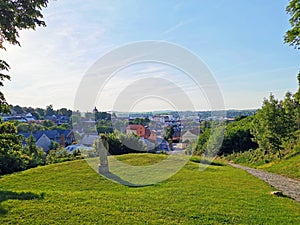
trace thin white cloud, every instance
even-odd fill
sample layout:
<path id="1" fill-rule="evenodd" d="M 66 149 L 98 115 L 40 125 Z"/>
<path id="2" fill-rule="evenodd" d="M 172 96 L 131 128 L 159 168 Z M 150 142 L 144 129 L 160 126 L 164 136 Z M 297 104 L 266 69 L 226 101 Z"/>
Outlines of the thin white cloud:
<path id="1" fill-rule="evenodd" d="M 15 104 L 37 106 L 44 106 L 50 104 L 72 108 L 76 90 L 81 79 L 87 69 L 102 55 L 116 45 L 106 36 L 106 32 L 113 26 L 109 20 L 97 21 L 87 19 L 87 14 L 83 14 L 82 9 L 79 5 L 85 6 L 84 11 L 94 6 L 90 5 L 86 6 L 86 2 L 78 1 L 76 8 L 66 9 L 64 4 L 70 4 L 71 0 L 67 3 L 57 2 L 52 2 L 45 11 L 46 28 L 39 28 L 35 31 L 22 31 L 20 40 L 22 47 L 14 46 L 7 46 L 7 50 L 4 57 L 11 66 L 12 81 L 5 84 L 4 91 L 7 99 L 11 104 Z M 100 11 L 104 12 L 107 8 L 103 7 Z"/>
<path id="2" fill-rule="evenodd" d="M 187 25 L 195 21 L 195 19 L 187 19 L 189 20 L 180 21 L 176 24 L 168 28 L 164 31 L 163 30 L 162 35 L 167 35 L 176 31 L 182 27 Z"/>

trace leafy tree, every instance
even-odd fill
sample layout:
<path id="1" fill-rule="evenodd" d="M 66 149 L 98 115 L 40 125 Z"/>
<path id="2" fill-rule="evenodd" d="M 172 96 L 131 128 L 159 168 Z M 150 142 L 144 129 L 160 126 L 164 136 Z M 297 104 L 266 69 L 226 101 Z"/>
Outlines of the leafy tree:
<path id="1" fill-rule="evenodd" d="M 63 148 L 59 148 L 55 150 L 50 150 L 49 153 L 46 158 L 46 164 L 50 164 L 57 163 L 61 162 L 74 160 L 73 155 L 68 153 L 69 152 L 65 149 Z"/>
<path id="2" fill-rule="evenodd" d="M 59 115 L 68 116 L 66 117 L 71 117 L 72 113 L 72 110 L 70 110 L 66 108 L 62 108 L 58 110 L 57 109 L 57 114 Z"/>
<path id="3" fill-rule="evenodd" d="M 50 128 L 56 125 L 55 124 L 53 121 L 49 120 L 44 120 L 42 123 L 43 126 L 47 128 Z"/>
<path id="4" fill-rule="evenodd" d="M 38 26 L 45 26 L 45 22 L 41 20 L 43 17 L 41 13 L 41 9 L 47 6 L 48 0 L 38 0 L 34 1 L 28 0 L 2 0 L 0 3 L 0 49 L 5 50 L 4 41 L 14 45 L 21 45 L 17 39 L 19 36 L 19 30 L 24 29 L 34 29 Z M 3 129 L 0 133 L 0 173 L 3 174 L 26 169 L 25 158 L 29 158 L 22 151 L 22 145 L 21 143 L 22 137 L 17 135 L 16 128 L 13 124 L 3 123 L 0 122 L 0 129 Z M 3 86 L 5 80 L 10 80 L 10 75 L 7 74 L 10 68 L 7 62 L 1 59 L 0 60 L 0 86 Z M 7 102 L 2 92 L 0 92 L 0 113 L 8 113 L 10 110 Z"/>
<path id="5" fill-rule="evenodd" d="M 53 129 L 60 130 L 71 130 L 72 129 L 72 125 L 64 123 L 65 124 L 58 125 L 60 126 L 55 126 L 50 128 L 52 131 Z"/>
<path id="6" fill-rule="evenodd" d="M 60 144 L 59 143 L 55 141 L 51 141 L 51 143 L 49 147 L 50 150 L 56 150 L 60 148 Z"/>
<path id="7" fill-rule="evenodd" d="M 172 125 L 171 125 L 167 127 L 164 127 L 163 132 L 163 136 L 166 141 L 168 141 L 169 146 L 172 151 L 173 148 L 173 144 L 172 146 L 173 140 L 173 136 L 175 132 L 174 126 Z"/>
<path id="8" fill-rule="evenodd" d="M 299 72 L 297 77 L 298 83 L 298 89 L 296 93 L 294 94 L 294 98 L 296 110 L 297 116 L 298 130 L 300 130 L 300 72 Z"/>
<path id="9" fill-rule="evenodd" d="M 119 138 L 122 144 L 122 147 L 125 154 L 128 153 L 133 153 L 144 152 L 146 151 L 146 147 L 140 139 L 139 137 L 133 134 L 121 134 L 120 132 Z"/>
<path id="10" fill-rule="evenodd" d="M 253 125 L 251 131 L 254 137 L 254 139 L 258 144 L 260 148 L 265 150 L 267 154 L 268 153 L 278 153 L 280 158 L 281 158 L 282 143 L 287 139 L 293 136 L 293 132 L 297 130 L 297 122 L 294 105 L 294 100 L 292 99 L 292 95 L 288 92 L 285 97 L 285 100 L 280 102 L 272 95 L 270 95 L 270 98 L 264 100 L 262 108 L 258 110 L 255 116 L 253 121 Z"/>
<path id="11" fill-rule="evenodd" d="M 163 132 L 164 134 L 163 133 L 164 139 L 168 141 L 170 139 L 172 139 L 173 135 L 175 131 L 174 132 L 174 127 L 171 125 L 167 127 L 165 127 Z"/>
<path id="12" fill-rule="evenodd" d="M 224 127 L 222 123 L 218 125 L 212 121 L 210 122 L 202 123 L 201 128 L 201 132 L 199 136 L 197 141 L 195 153 L 199 155 L 204 153 L 207 155 L 215 155 L 216 153 L 219 155 L 226 155 L 231 154 L 235 152 L 240 152 L 247 151 L 252 148 L 254 149 L 258 147 L 257 143 L 253 140 L 253 136 L 251 133 L 252 122 L 254 118 L 251 116 L 246 117 L 244 116 L 238 116 L 234 122 L 227 124 L 226 128 L 224 132 Z M 212 129 L 211 127 L 214 127 L 214 133 L 211 133 Z M 224 140 L 221 139 L 224 133 Z M 215 151 L 219 150 L 219 152 Z"/>
<path id="13" fill-rule="evenodd" d="M 34 133 L 38 131 L 45 130 L 45 127 L 43 125 L 32 123 L 20 123 L 17 125 L 17 129 L 18 133 Z"/>
<path id="14" fill-rule="evenodd" d="M 22 136 L 17 135 L 17 131 L 16 128 L 13 123 L 9 122 L 3 122 L 5 123 L 0 123 L 0 174 L 4 174 L 11 173 L 17 171 L 23 170 L 26 168 L 26 164 L 24 162 L 24 156 L 22 153 L 22 146 L 21 142 L 22 140 Z"/>
<path id="15" fill-rule="evenodd" d="M 12 122 L 3 122 L 5 123 L 0 123 L 0 134 L 16 134 L 17 132 L 17 130 L 15 126 Z"/>
<path id="16" fill-rule="evenodd" d="M 112 133 L 107 133 L 101 134 L 99 139 L 98 141 L 106 142 L 108 146 L 104 145 L 109 148 L 107 150 L 110 154 L 115 155 L 124 154 L 123 147 L 123 146 L 116 132 Z"/>
<path id="17" fill-rule="evenodd" d="M 136 124 L 145 126 L 149 125 L 150 119 L 148 118 L 135 118 L 134 120 L 129 122 L 129 124 Z"/>
<path id="18" fill-rule="evenodd" d="M 36 113 L 40 116 L 37 118 L 42 119 L 45 117 L 45 110 L 41 108 L 37 108 L 35 109 Z"/>
<path id="19" fill-rule="evenodd" d="M 289 23 L 290 21 L 291 29 L 287 31 L 285 36 L 284 38 L 284 42 L 290 45 L 295 47 L 296 49 L 300 49 L 300 0 L 290 0 L 290 1 L 287 7 L 286 6 L 286 11 L 290 16 Z"/>
<path id="20" fill-rule="evenodd" d="M 228 124 L 225 131 L 224 138 L 221 149 L 221 154 L 226 154 L 224 155 L 230 154 L 234 152 L 242 152 L 246 151 L 250 149 L 255 149 L 258 147 L 257 143 L 252 139 L 254 138 L 251 132 L 251 128 L 252 122 L 254 118 L 253 116 L 246 117 L 242 116 L 240 116 L 233 122 Z"/>
<path id="21" fill-rule="evenodd" d="M 111 121 L 111 114 L 110 114 L 106 112 L 98 112 L 97 108 L 96 110 L 94 110 L 95 121 L 102 120 Z"/>
<path id="22" fill-rule="evenodd" d="M 208 142 L 207 140 L 206 151 L 204 152 L 205 156 L 212 157 L 213 157 L 220 153 L 219 152 L 222 146 L 223 140 L 223 136 L 225 127 L 221 124 L 217 124 L 211 131 L 209 138 Z"/>
<path id="23" fill-rule="evenodd" d="M 53 105 L 49 104 L 51 105 L 46 106 L 45 115 L 46 116 L 51 116 L 55 114 L 53 107 Z"/>
<path id="24" fill-rule="evenodd" d="M 31 112 L 30 112 L 35 119 L 39 120 L 40 119 L 40 115 L 34 110 Z"/>
<path id="25" fill-rule="evenodd" d="M 297 112 L 296 107 L 297 107 L 296 102 L 292 94 L 293 93 L 287 92 L 284 99 L 281 103 L 284 109 L 284 114 L 283 112 L 284 120 L 284 128 L 286 135 L 292 134 L 293 132 L 297 130 L 297 120 L 298 120 L 297 116 Z"/>
<path id="26" fill-rule="evenodd" d="M 19 36 L 19 30 L 24 29 L 34 29 L 38 26 L 45 26 L 45 22 L 42 20 L 43 16 L 41 12 L 42 8 L 47 6 L 48 0 L 38 0 L 34 1 L 30 0 L 2 0 L 0 3 L 0 49 L 5 50 L 4 43 L 5 41 L 11 44 L 16 45 L 14 44 L 21 45 L 17 39 Z M 10 76 L 4 73 L 11 69 L 6 61 L 0 59 L 0 86 L 4 86 L 3 81 L 10 80 Z M 9 112 L 9 108 L 3 93 L 0 91 L 0 111 L 5 113 Z"/>
<path id="27" fill-rule="evenodd" d="M 39 165 L 43 165 L 45 164 L 46 156 L 45 152 L 40 148 L 37 147 L 35 143 L 37 142 L 31 134 L 30 136 L 26 141 L 26 145 L 23 150 L 24 153 L 29 156 L 29 160 L 27 164 L 27 168 L 31 168 L 35 167 Z"/>
<path id="28" fill-rule="evenodd" d="M 111 121 L 101 120 L 100 119 L 97 123 L 96 127 L 98 134 L 103 133 L 111 133 L 113 132 L 113 128 L 112 127 Z"/>
<path id="29" fill-rule="evenodd" d="M 15 106 L 11 106 L 11 110 L 12 109 L 18 114 L 23 114 L 24 112 L 23 108 L 21 106 L 17 105 Z"/>
<path id="30" fill-rule="evenodd" d="M 108 148 L 108 152 L 113 155 L 118 155 L 123 154 L 134 153 L 145 152 L 146 148 L 146 147 L 135 134 L 124 134 L 120 132 L 116 131 L 112 132 L 114 133 L 107 133 L 101 134 L 99 140 L 97 141 L 101 141 L 107 143 Z"/>
<path id="31" fill-rule="evenodd" d="M 205 128 L 207 129 L 202 129 L 202 131 L 198 138 L 196 148 L 195 150 L 196 154 L 200 155 L 204 153 L 206 151 L 207 147 L 207 143 L 209 139 L 211 130 L 210 128 Z"/>

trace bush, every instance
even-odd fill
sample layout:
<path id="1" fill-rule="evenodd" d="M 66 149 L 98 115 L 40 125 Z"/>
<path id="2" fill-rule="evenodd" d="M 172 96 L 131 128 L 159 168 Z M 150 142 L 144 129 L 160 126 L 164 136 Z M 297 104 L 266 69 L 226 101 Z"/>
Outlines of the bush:
<path id="1" fill-rule="evenodd" d="M 99 139 L 97 143 L 102 142 L 102 143 L 111 155 L 118 155 L 132 153 L 141 153 L 146 151 L 146 146 L 142 143 L 144 142 L 140 141 L 139 137 L 133 134 L 123 134 L 120 132 L 116 131 L 113 133 L 109 133 L 101 134 Z"/>
<path id="2" fill-rule="evenodd" d="M 82 159 L 83 158 L 81 155 L 80 151 L 75 150 L 74 152 L 70 154 L 65 148 L 60 148 L 56 150 L 50 150 L 49 153 L 46 158 L 46 164 L 51 164 L 58 163 L 66 161 L 70 161 L 78 159 Z"/>

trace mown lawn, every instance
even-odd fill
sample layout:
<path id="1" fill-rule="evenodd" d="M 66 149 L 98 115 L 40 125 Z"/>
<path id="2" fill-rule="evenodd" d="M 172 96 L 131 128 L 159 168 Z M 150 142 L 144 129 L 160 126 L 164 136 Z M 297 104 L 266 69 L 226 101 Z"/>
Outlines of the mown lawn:
<path id="1" fill-rule="evenodd" d="M 203 171 L 199 171 L 199 163 L 190 162 L 174 176 L 167 180 L 151 186 L 139 187 L 127 187 L 106 179 L 99 175 L 87 164 L 85 160 L 81 160 L 46 166 L 33 169 L 11 175 L 0 177 L 0 224 L 300 224 L 300 204 L 289 198 L 277 197 L 270 195 L 273 188 L 244 171 L 224 165 L 210 166 Z M 152 161 L 157 162 L 161 160 L 166 156 L 144 154 L 139 156 L 133 155 L 120 156 L 119 160 L 135 165 L 143 158 L 147 165 Z"/>

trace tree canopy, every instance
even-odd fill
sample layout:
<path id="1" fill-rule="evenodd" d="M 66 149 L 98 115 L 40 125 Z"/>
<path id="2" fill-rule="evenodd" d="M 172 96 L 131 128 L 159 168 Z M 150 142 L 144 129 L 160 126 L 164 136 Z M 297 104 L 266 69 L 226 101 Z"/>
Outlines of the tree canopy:
<path id="1" fill-rule="evenodd" d="M 300 49 L 300 0 L 290 0 L 290 1 L 287 7 L 286 6 L 286 11 L 290 16 L 289 23 L 290 21 L 291 29 L 287 31 L 285 36 L 284 38 L 284 42 L 290 45 L 295 47 L 296 49 Z"/>

